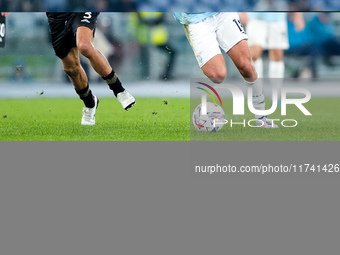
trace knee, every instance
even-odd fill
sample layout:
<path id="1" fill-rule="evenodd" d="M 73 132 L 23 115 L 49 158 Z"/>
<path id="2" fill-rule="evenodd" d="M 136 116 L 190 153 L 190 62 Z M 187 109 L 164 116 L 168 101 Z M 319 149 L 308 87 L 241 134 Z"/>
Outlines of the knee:
<path id="1" fill-rule="evenodd" d="M 239 71 L 243 78 L 248 81 L 255 81 L 258 77 L 258 76 L 257 72 L 254 66 L 250 63 L 243 65 L 239 68 Z"/>
<path id="2" fill-rule="evenodd" d="M 88 58 L 92 56 L 94 48 L 91 42 L 84 41 L 80 41 L 79 43 L 78 41 L 77 47 L 80 53 L 84 56 Z"/>
<path id="3" fill-rule="evenodd" d="M 64 69 L 64 71 L 68 76 L 72 78 L 77 76 L 78 74 L 79 76 L 80 70 L 80 66 L 79 68 L 76 64 L 75 66 L 64 66 L 63 71 Z"/>
<path id="4" fill-rule="evenodd" d="M 225 68 L 219 68 L 221 69 L 217 69 L 206 71 L 205 74 L 211 81 L 218 84 L 222 83 L 225 79 L 227 75 L 227 69 Z"/>

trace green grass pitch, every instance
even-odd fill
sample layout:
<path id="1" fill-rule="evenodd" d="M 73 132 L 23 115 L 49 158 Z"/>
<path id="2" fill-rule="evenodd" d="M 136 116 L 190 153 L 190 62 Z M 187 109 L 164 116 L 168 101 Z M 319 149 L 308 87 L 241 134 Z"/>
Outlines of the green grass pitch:
<path id="1" fill-rule="evenodd" d="M 87 141 L 91 140 L 100 141 L 185 141 L 193 140 L 250 141 L 256 140 L 263 141 L 320 141 L 324 140 L 335 141 L 340 140 L 340 123 L 339 116 L 340 98 L 312 98 L 305 106 L 311 112 L 313 116 L 304 116 L 294 105 L 287 108 L 287 116 L 280 116 L 279 109 L 269 117 L 277 119 L 294 119 L 298 121 L 298 126 L 291 128 L 283 128 L 279 122 L 280 129 L 264 129 L 238 126 L 231 128 L 227 125 L 220 131 L 216 133 L 197 132 L 190 123 L 191 117 L 190 100 L 185 98 L 171 98 L 167 99 L 159 98 L 137 98 L 137 104 L 128 111 L 124 111 L 116 99 L 112 98 L 101 98 L 97 113 L 95 126 L 80 126 L 82 103 L 78 98 L 57 99 L 53 98 L 38 98 L 34 99 L 0 99 L 0 141 L 21 141 L 25 140 L 34 141 Z M 241 121 L 241 119 L 252 119 L 253 115 L 247 111 L 245 117 L 232 117 L 234 121 Z M 231 104 L 231 100 L 222 100 L 225 105 Z"/>
<path id="2" fill-rule="evenodd" d="M 118 101 L 114 98 L 100 98 L 100 102 L 96 115 L 96 125 L 92 126 L 84 126 L 80 125 L 83 103 L 78 98 L 70 99 L 42 98 L 44 99 L 0 99 L 0 140 L 4 141 L 11 140 L 20 141 L 24 140 L 37 141 L 80 141 L 87 141 L 91 140 L 100 141 L 146 141 L 190 140 L 189 99 L 183 99 L 141 98 L 136 100 L 137 104 L 127 111 L 123 109 Z"/>
<path id="3" fill-rule="evenodd" d="M 197 132 L 193 126 L 191 126 L 191 140 L 208 140 L 212 141 L 216 140 L 225 141 L 295 141 L 340 141 L 340 121 L 338 112 L 340 108 L 340 98 L 312 98 L 309 102 L 304 104 L 306 108 L 313 116 L 306 116 L 294 105 L 287 105 L 287 116 L 281 116 L 281 108 L 278 108 L 272 115 L 268 116 L 273 119 L 277 119 L 281 120 L 276 122 L 280 128 L 278 129 L 271 129 L 255 128 L 249 127 L 246 123 L 246 128 L 241 125 L 235 125 L 231 127 L 230 123 L 223 126 L 221 130 L 215 133 Z M 248 120 L 254 119 L 254 115 L 247 111 L 247 107 L 245 107 L 245 116 L 230 116 L 226 112 L 226 119 L 228 120 L 233 119 L 234 122 L 241 122 L 245 119 L 247 124 Z M 282 127 L 281 121 L 285 119 L 295 119 L 299 124 L 295 127 Z M 232 99 L 223 99 L 223 109 L 232 109 Z M 284 122 L 285 125 L 294 125 L 294 122 Z M 201 104 L 196 102 L 191 106 Z M 256 124 L 253 121 L 251 125 Z M 269 102 L 267 102 L 268 108 Z"/>

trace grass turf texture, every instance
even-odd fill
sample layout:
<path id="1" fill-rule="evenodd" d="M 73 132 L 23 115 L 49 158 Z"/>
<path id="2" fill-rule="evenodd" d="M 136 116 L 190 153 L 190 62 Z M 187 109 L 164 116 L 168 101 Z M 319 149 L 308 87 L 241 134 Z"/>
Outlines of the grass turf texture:
<path id="1" fill-rule="evenodd" d="M 312 98 L 309 102 L 304 105 L 313 116 L 305 116 L 296 106 L 288 105 L 287 108 L 287 116 L 281 116 L 281 108 L 279 108 L 269 117 L 273 119 L 280 119 L 281 121 L 276 121 L 280 128 L 278 129 L 273 129 L 253 128 L 248 126 L 238 125 L 230 127 L 230 123 L 224 125 L 224 127 L 219 131 L 215 133 L 198 132 L 191 124 L 191 140 L 201 140 L 213 141 L 217 140 L 222 141 L 229 141 L 233 140 L 240 141 L 340 141 L 340 121 L 338 109 L 340 109 L 340 98 Z M 245 107 L 245 116 L 231 116 L 225 111 L 227 121 L 233 120 L 233 122 L 243 122 L 243 119 L 249 120 L 254 119 L 254 115 Z M 298 123 L 297 127 L 290 128 L 282 127 L 280 122 L 285 119 L 295 119 Z M 232 109 L 232 99 L 223 99 L 223 109 Z M 194 103 L 191 103 L 192 107 L 200 104 L 200 100 Z M 285 125 L 294 125 L 294 122 L 286 122 Z M 255 122 L 251 122 L 251 125 L 255 125 Z M 266 103 L 267 107 L 269 107 L 269 102 Z"/>
<path id="2" fill-rule="evenodd" d="M 80 125 L 83 104 L 78 98 L 70 99 L 41 98 L 37 99 L 0 99 L 0 141 L 21 141 L 25 140 L 34 141 L 78 141 L 87 141 L 91 140 L 100 141 L 110 141 L 114 140 L 125 141 L 169 141 L 190 140 L 190 117 L 189 109 L 190 105 L 188 99 L 175 99 L 147 98 L 137 99 L 137 104 L 128 111 L 124 110 L 115 98 L 100 98 L 99 106 L 96 114 L 96 125 L 92 126 L 84 126 Z"/>
<path id="3" fill-rule="evenodd" d="M 255 140 L 266 141 L 319 141 L 323 140 L 340 141 L 340 123 L 338 109 L 340 109 L 340 98 L 313 98 L 304 106 L 311 112 L 313 116 L 304 116 L 294 105 L 287 108 L 288 116 L 281 116 L 278 110 L 269 117 L 279 119 L 294 119 L 298 120 L 298 126 L 293 128 L 266 129 L 237 126 L 230 128 L 227 123 L 220 132 L 214 133 L 197 132 L 190 122 L 191 116 L 189 99 L 173 99 L 149 98 L 137 99 L 137 104 L 127 112 L 123 110 L 117 100 L 113 98 L 101 98 L 96 117 L 97 124 L 93 126 L 80 126 L 82 103 L 78 98 L 70 99 L 38 98 L 40 99 L 0 99 L 0 141 L 12 140 L 19 141 L 25 140 L 36 141 L 59 141 L 74 141 L 78 140 L 85 141 L 91 140 L 106 141 L 116 140 L 125 141 L 182 141 L 192 140 L 251 141 Z M 253 115 L 246 111 L 246 117 L 231 117 L 235 121 L 253 119 Z M 223 99 L 224 109 L 231 109 L 231 99 Z M 230 118 L 226 112 L 226 119 Z"/>

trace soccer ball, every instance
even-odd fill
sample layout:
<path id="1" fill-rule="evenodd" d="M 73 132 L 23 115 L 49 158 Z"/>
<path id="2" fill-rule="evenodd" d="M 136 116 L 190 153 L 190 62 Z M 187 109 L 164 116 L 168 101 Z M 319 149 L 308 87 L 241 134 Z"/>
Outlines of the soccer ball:
<path id="1" fill-rule="evenodd" d="M 202 106 L 201 104 L 197 106 L 193 113 L 192 118 L 193 124 L 198 131 L 212 132 L 216 132 L 222 129 L 222 128 L 225 123 L 225 114 L 223 110 L 220 106 L 215 104 L 211 102 L 207 102 L 207 113 L 206 115 L 202 115 Z"/>

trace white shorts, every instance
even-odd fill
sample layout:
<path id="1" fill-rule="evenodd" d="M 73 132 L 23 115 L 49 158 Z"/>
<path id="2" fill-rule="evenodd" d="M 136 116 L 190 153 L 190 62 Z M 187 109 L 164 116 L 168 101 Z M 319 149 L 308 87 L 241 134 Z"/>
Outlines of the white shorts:
<path id="1" fill-rule="evenodd" d="M 203 21 L 195 24 L 184 25 L 185 32 L 189 42 L 193 50 L 199 65 L 201 67 L 216 55 L 221 54 L 220 46 L 225 52 L 227 52 L 235 45 L 242 40 L 247 39 L 247 36 L 239 20 L 239 17 L 237 13 L 224 13 L 222 12 L 207 18 Z"/>
<path id="2" fill-rule="evenodd" d="M 289 48 L 288 34 L 287 27 L 287 21 L 272 22 L 268 22 L 261 20 L 249 20 L 247 26 L 248 42 L 249 46 L 259 45 L 264 49 L 282 49 L 284 50 Z"/>

